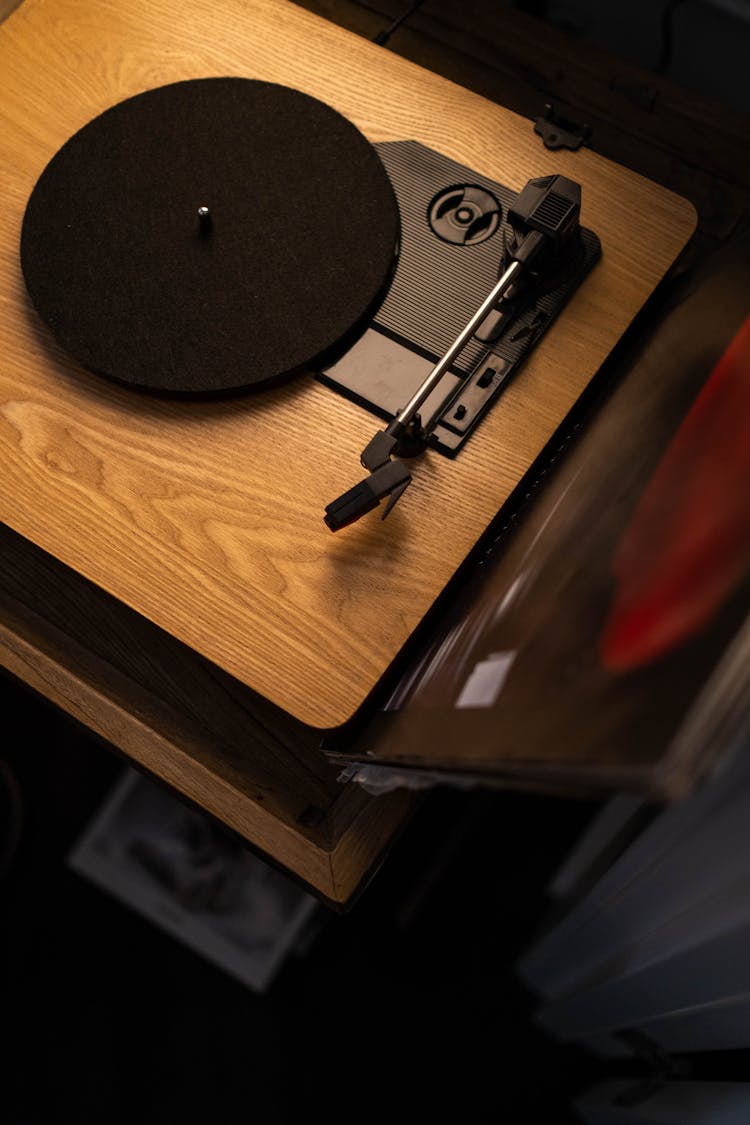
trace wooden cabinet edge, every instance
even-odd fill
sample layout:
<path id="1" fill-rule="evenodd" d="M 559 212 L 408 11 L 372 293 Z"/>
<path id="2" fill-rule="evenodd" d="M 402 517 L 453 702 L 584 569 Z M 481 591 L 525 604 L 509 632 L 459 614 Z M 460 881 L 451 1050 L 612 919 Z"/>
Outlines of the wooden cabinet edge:
<path id="1" fill-rule="evenodd" d="M 55 630 L 25 607 L 3 593 L 0 597 L 0 667 L 122 752 L 127 759 L 212 816 L 234 833 L 335 905 L 345 905 L 368 874 L 409 811 L 409 801 L 369 797 L 351 783 L 342 787 L 340 795 L 314 827 L 292 824 L 263 807 L 262 798 L 253 799 L 199 761 L 168 732 L 158 729 L 164 716 L 149 715 L 149 700 L 139 685 L 132 684 L 135 707 L 126 706 L 123 694 L 126 678 L 115 669 L 108 669 L 101 659 L 78 650 L 83 648 L 72 640 L 70 654 L 64 657 Z M 87 675 L 82 658 L 90 660 L 96 672 Z M 349 812 L 345 817 L 335 816 L 339 803 Z"/>

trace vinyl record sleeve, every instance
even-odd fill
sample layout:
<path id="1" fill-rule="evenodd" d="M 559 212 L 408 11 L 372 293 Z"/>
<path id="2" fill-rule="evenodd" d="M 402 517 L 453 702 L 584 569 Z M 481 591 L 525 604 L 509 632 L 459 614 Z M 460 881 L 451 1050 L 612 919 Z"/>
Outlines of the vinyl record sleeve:
<path id="1" fill-rule="evenodd" d="M 436 780 L 524 785 L 564 792 L 618 786 L 669 796 L 684 793 L 748 722 L 748 661 L 750 632 L 750 244 L 744 242 L 723 251 L 660 295 L 647 327 L 608 367 L 609 395 L 554 468 L 548 456 L 529 477 L 526 506 L 502 516 L 472 576 L 369 730 L 350 749 L 331 744 L 329 751 L 352 760 L 407 769 L 393 780 L 401 785 L 427 771 Z"/>

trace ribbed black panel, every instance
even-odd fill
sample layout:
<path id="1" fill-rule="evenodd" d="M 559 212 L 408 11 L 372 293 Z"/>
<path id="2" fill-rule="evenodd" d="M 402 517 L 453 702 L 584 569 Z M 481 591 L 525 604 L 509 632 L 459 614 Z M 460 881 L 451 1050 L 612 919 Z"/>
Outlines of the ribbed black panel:
<path id="1" fill-rule="evenodd" d="M 533 218 L 550 230 L 558 230 L 571 210 L 571 203 L 562 196 L 554 192 L 550 192 L 542 201 L 533 214 Z"/>
<path id="2" fill-rule="evenodd" d="M 369 331 L 337 362 L 322 374 L 323 380 L 384 418 L 390 418 L 405 404 L 423 380 L 433 363 L 446 351 L 496 283 L 502 266 L 506 237 L 512 242 L 512 231 L 505 218 L 518 193 L 414 141 L 382 142 L 376 146 L 395 190 L 401 216 L 401 242 L 398 263 L 388 293 L 375 316 L 374 327 L 381 331 Z M 470 376 L 458 399 L 445 411 L 430 436 L 431 445 L 450 456 L 456 455 L 476 424 L 511 379 L 600 255 L 599 239 L 584 227 L 572 261 L 560 272 L 559 281 L 550 276 L 547 292 L 540 286 L 529 303 L 521 306 L 501 337 L 489 346 L 474 339 L 464 349 L 451 369 Z M 434 198 L 448 189 L 475 184 L 494 195 L 502 207 L 502 222 L 488 240 L 470 246 L 446 242 L 432 231 L 428 218 Z M 422 421 L 428 423 L 456 384 L 456 376 L 448 372 L 422 408 Z M 540 205 L 544 223 L 555 228 L 570 207 L 567 201 L 553 195 Z"/>
<path id="3" fill-rule="evenodd" d="M 397 270 L 387 296 L 376 317 L 377 324 L 402 337 L 434 359 L 442 355 L 497 280 L 503 249 L 502 226 L 488 241 L 472 246 L 453 245 L 440 240 L 428 225 L 428 212 L 434 196 L 447 187 L 474 184 L 488 190 L 501 201 L 504 218 L 514 192 L 414 141 L 379 143 L 376 147 L 395 188 L 401 214 L 402 240 Z M 477 342 L 471 342 L 455 365 L 459 370 L 468 371 L 485 349 Z"/>

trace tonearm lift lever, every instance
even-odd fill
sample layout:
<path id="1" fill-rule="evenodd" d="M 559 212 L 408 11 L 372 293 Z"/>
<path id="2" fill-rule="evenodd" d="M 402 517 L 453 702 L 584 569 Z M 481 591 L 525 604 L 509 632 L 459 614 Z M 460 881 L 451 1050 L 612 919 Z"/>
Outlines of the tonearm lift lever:
<path id="1" fill-rule="evenodd" d="M 580 185 L 559 174 L 528 181 L 509 210 L 508 219 L 517 236 L 509 263 L 491 291 L 406 404 L 383 430 L 376 433 L 361 454 L 361 463 L 371 474 L 326 507 L 325 522 L 332 531 L 340 530 L 378 506 L 381 500 L 388 496 L 382 519 L 386 517 L 411 481 L 411 474 L 402 460 L 391 459 L 413 435 L 415 423 L 419 426 L 418 411 L 469 341 L 477 332 L 513 284 L 518 282 L 545 248 L 554 247 L 556 251 L 576 235 L 579 225 L 581 193 Z M 455 390 L 457 394 L 468 378 L 467 374 Z"/>

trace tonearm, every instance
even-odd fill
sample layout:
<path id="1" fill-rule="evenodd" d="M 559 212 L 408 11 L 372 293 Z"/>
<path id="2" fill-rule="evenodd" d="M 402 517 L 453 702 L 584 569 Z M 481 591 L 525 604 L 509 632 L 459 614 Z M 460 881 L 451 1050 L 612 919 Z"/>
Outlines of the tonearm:
<path id="1" fill-rule="evenodd" d="M 524 280 L 531 270 L 532 263 L 541 271 L 549 251 L 559 260 L 560 252 L 574 240 L 579 231 L 581 186 L 560 174 L 529 180 L 508 211 L 508 221 L 515 235 L 506 253 L 506 264 L 499 279 L 482 303 L 407 402 L 385 428 L 374 435 L 361 454 L 361 462 L 369 475 L 326 507 L 325 522 L 332 531 L 340 530 L 375 508 L 387 497 L 382 519 L 386 517 L 411 482 L 411 474 L 403 460 L 394 460 L 416 436 L 424 442 L 428 433 L 419 420 L 419 410 L 472 337 L 488 342 L 504 327 L 502 316 L 498 316 L 504 297 Z M 459 394 L 467 375 L 452 388 L 452 394 Z"/>

